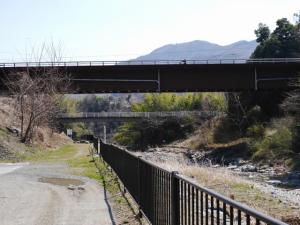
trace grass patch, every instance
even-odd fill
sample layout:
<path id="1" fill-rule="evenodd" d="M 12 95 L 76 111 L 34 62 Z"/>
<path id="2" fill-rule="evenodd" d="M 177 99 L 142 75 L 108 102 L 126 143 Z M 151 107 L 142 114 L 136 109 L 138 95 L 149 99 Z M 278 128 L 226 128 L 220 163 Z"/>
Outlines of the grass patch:
<path id="1" fill-rule="evenodd" d="M 86 150 L 85 154 L 81 156 L 72 158 L 67 160 L 68 165 L 73 169 L 73 174 L 75 175 L 88 177 L 95 180 L 100 182 L 101 184 L 107 188 L 109 192 L 113 192 L 113 193 L 117 192 L 118 188 L 117 184 L 113 181 L 116 181 L 116 177 L 107 169 L 107 167 L 102 160 L 98 157 L 91 157 L 90 151 Z M 113 182 L 108 182 L 111 181 Z"/>
<path id="2" fill-rule="evenodd" d="M 0 128 L 0 136 L 8 137 L 7 136 L 9 135 L 7 130 L 2 128 Z"/>
<path id="3" fill-rule="evenodd" d="M 23 161 L 50 161 L 62 161 L 67 159 L 73 156 L 77 150 L 76 146 L 73 144 L 69 144 L 63 146 L 58 149 L 54 150 L 43 150 L 42 148 L 38 147 L 34 147 L 28 148 L 28 150 L 22 153 L 18 153 L 17 158 L 18 158 Z"/>
<path id="4" fill-rule="evenodd" d="M 250 149 L 251 147 L 253 154 L 252 158 L 256 161 L 264 161 L 268 160 L 277 161 L 283 161 L 289 158 L 293 155 L 292 146 L 293 134 L 291 129 L 293 121 L 288 118 L 284 118 L 280 119 L 274 119 L 271 123 L 266 129 L 264 133 L 260 139 L 253 139 Z"/>

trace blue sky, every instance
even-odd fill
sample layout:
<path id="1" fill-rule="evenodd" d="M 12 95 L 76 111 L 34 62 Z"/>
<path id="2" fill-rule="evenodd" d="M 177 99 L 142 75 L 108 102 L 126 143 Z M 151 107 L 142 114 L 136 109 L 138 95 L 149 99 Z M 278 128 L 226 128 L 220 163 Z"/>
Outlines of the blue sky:
<path id="1" fill-rule="evenodd" d="M 240 40 L 255 40 L 254 30 L 260 21 L 267 24 L 273 29 L 275 22 L 278 18 L 286 17 L 292 21 L 294 13 L 300 10 L 300 0 L 294 0 L 176 0 L 43 0 L 1 0 L 0 5 L 1 9 L 0 18 L 1 33 L 0 38 L 0 61 L 23 60 L 27 58 L 32 49 L 38 50 L 43 43 L 53 43 L 61 49 L 66 60 L 126 60 L 148 53 L 156 48 L 169 43 L 178 43 L 196 40 L 205 40 L 219 44 L 224 45 Z"/>

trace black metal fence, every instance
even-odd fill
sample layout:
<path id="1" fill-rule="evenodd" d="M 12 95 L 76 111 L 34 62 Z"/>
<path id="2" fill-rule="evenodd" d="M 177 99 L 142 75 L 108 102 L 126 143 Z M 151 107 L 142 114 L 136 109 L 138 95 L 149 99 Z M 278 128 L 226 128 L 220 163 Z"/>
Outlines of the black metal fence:
<path id="1" fill-rule="evenodd" d="M 159 167 L 125 150 L 112 145 L 101 143 L 100 151 L 103 158 L 115 172 L 126 188 L 139 206 L 141 211 L 153 225 L 218 225 L 222 224 L 235 225 L 253 225 L 267 224 L 278 225 L 287 225 L 282 222 L 261 213 L 211 190 L 200 186 L 192 181 L 182 176 L 175 172 L 170 172 Z"/>

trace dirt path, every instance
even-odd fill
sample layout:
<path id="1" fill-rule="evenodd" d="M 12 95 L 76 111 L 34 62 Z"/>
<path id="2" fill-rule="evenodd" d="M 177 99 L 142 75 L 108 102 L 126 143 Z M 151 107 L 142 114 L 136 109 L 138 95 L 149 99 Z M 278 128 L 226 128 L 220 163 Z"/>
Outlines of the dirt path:
<path id="1" fill-rule="evenodd" d="M 24 164 L 13 170 L 8 170 L 5 165 L 0 166 L 0 225 L 83 225 L 107 225 L 114 224 L 110 208 L 103 189 L 99 186 L 97 182 L 84 177 L 71 176 L 67 174 L 68 169 L 68 165 L 62 161 L 58 163 L 31 163 L 28 165 Z M 1 173 L 1 167 L 4 172 Z"/>

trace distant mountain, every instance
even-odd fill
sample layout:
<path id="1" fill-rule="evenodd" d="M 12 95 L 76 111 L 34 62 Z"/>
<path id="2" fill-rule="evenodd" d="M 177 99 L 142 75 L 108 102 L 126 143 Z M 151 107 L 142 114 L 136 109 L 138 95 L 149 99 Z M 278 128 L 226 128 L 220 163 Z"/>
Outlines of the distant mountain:
<path id="1" fill-rule="evenodd" d="M 171 60 L 184 59 L 189 60 L 212 59 L 248 59 L 255 49 L 257 45 L 256 41 L 240 41 L 227 45 L 223 46 L 205 41 L 196 40 L 196 41 L 189 42 L 177 44 L 172 44 L 166 45 L 154 50 L 150 54 L 138 57 L 136 60 Z"/>

